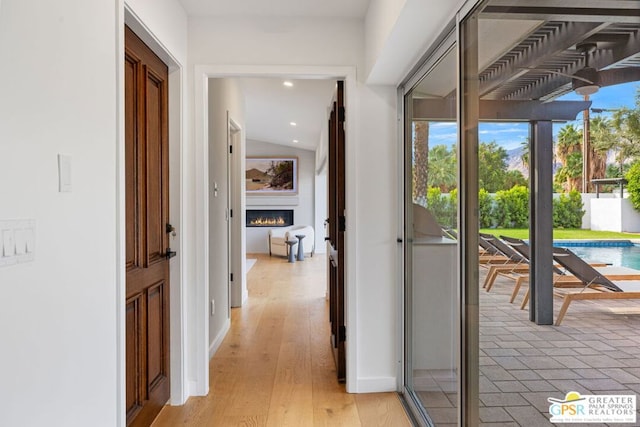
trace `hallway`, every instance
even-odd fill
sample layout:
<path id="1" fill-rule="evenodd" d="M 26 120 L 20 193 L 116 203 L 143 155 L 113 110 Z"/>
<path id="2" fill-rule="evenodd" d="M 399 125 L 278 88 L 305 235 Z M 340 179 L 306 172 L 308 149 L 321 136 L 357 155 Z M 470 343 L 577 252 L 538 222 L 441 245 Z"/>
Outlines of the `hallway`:
<path id="1" fill-rule="evenodd" d="M 326 256 L 318 255 L 293 264 L 288 264 L 284 258 L 259 254 L 250 256 L 258 260 L 247 275 L 249 299 L 244 308 L 232 310 L 231 329 L 210 363 L 210 391 L 207 397 L 191 397 L 184 406 L 164 408 L 154 423 L 153 427 L 194 426 L 304 426 L 320 425 L 343 426 L 410 426 L 396 393 L 368 394 L 346 394 L 344 384 L 338 384 L 329 344 L 328 304 L 325 298 L 326 278 Z"/>

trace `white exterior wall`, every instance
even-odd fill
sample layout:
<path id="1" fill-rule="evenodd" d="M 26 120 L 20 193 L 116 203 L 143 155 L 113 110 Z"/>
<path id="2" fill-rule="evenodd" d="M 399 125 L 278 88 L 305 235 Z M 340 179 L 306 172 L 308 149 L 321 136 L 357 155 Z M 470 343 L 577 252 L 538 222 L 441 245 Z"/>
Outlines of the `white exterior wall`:
<path id="1" fill-rule="evenodd" d="M 298 157 L 298 194 L 294 196 L 247 196 L 246 209 L 294 209 L 294 225 L 308 225 L 314 227 L 315 232 L 315 196 L 316 192 L 315 185 L 315 153 L 308 150 L 297 149 L 292 147 L 251 140 L 248 140 L 246 149 L 247 157 Z M 247 227 L 246 231 L 247 253 L 269 253 L 268 240 L 268 227 Z"/>
<path id="2" fill-rule="evenodd" d="M 622 231 L 622 226 L 621 222 L 622 216 L 622 199 L 602 198 L 604 199 L 591 199 L 590 204 L 591 210 L 590 221 L 590 226 L 591 230 L 602 231 Z"/>
<path id="3" fill-rule="evenodd" d="M 640 232 L 640 213 L 634 209 L 630 200 L 626 198 L 622 199 L 617 197 L 613 198 L 593 198 L 590 202 L 591 211 L 590 226 L 592 230 L 624 232 L 631 232 L 635 233 Z"/>
<path id="4" fill-rule="evenodd" d="M 626 232 L 631 232 L 636 233 L 640 232 L 640 212 L 635 210 L 630 199 L 620 199 L 621 201 L 622 220 L 621 223 L 621 231 Z"/>

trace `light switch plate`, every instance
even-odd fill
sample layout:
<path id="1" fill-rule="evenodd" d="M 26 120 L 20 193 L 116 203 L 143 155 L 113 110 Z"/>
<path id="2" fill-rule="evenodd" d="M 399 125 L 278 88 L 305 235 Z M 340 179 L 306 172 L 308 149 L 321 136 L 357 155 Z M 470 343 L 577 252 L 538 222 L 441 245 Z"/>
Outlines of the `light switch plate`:
<path id="1" fill-rule="evenodd" d="M 14 229 L 15 252 L 16 256 L 25 255 L 26 253 L 26 229 L 22 228 Z"/>
<path id="2" fill-rule="evenodd" d="M 2 238 L 2 257 L 6 258 L 15 256 L 15 250 L 14 229 L 5 229 L 1 230 Z"/>
<path id="3" fill-rule="evenodd" d="M 58 154 L 58 160 L 59 182 L 59 192 L 72 192 L 71 167 L 71 156 L 60 154 Z"/>
<path id="4" fill-rule="evenodd" d="M 22 219 L 18 220 L 0 220 L 0 267 L 30 262 L 35 260 L 35 231 L 36 221 L 32 219 Z"/>

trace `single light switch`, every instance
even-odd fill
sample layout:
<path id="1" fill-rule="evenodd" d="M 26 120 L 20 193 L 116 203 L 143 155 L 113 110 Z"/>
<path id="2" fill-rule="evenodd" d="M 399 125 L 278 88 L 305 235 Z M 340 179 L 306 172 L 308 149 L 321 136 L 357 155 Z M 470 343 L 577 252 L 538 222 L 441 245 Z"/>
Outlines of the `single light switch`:
<path id="1" fill-rule="evenodd" d="M 59 185 L 59 192 L 72 192 L 71 169 L 71 156 L 60 154 L 58 154 Z"/>
<path id="2" fill-rule="evenodd" d="M 12 229 L 3 229 L 2 232 L 2 257 L 11 257 L 15 255 L 15 251 L 14 232 Z"/>
<path id="3" fill-rule="evenodd" d="M 24 255 L 26 252 L 26 229 L 14 229 L 15 251 L 15 255 Z"/>
<path id="4" fill-rule="evenodd" d="M 33 253 L 35 249 L 35 230 L 32 228 L 30 228 L 26 230 L 25 237 L 25 247 L 26 253 Z"/>

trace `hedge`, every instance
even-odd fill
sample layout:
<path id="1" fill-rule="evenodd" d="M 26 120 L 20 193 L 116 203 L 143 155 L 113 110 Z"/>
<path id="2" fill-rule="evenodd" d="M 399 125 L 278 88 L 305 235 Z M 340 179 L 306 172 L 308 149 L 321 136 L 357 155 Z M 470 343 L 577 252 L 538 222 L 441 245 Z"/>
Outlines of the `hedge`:
<path id="1" fill-rule="evenodd" d="M 479 205 L 479 224 L 481 228 L 527 228 L 529 224 L 529 191 L 527 187 L 521 186 L 515 186 L 509 190 L 499 191 L 493 196 L 484 189 L 480 189 L 478 197 Z M 574 190 L 568 193 L 564 193 L 553 199 L 553 228 L 580 228 L 582 224 L 582 218 L 585 213 L 580 193 Z M 433 187 L 427 190 L 427 207 L 433 214 L 440 225 L 446 228 L 457 228 L 457 189 L 448 194 L 442 194 L 439 188 Z"/>

